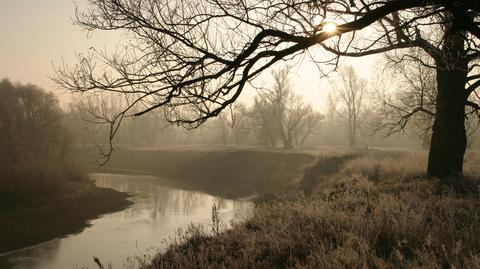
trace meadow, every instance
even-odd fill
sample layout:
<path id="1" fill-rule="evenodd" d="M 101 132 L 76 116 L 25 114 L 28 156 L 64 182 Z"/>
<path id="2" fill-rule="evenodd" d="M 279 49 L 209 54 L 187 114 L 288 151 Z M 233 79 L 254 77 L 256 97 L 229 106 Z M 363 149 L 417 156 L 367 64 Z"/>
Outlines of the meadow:
<path id="1" fill-rule="evenodd" d="M 444 181 L 425 177 L 426 156 L 423 152 L 395 153 L 373 151 L 361 153 L 333 156 L 319 156 L 303 173 L 303 178 L 282 191 L 263 199 L 259 198 L 252 218 L 242 223 L 233 224 L 222 232 L 213 232 L 210 226 L 192 226 L 179 232 L 176 237 L 165 243 L 166 251 L 156 255 L 152 261 L 144 260 L 142 267 L 147 268 L 480 268 L 480 206 L 478 187 L 480 157 L 473 153 L 466 154 L 465 179 L 454 178 Z M 330 163 L 340 163 L 334 170 Z"/>

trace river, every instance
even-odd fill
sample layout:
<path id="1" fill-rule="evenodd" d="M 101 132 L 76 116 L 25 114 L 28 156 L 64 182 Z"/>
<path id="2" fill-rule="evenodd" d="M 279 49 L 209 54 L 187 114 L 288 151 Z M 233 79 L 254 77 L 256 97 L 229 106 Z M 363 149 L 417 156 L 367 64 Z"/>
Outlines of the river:
<path id="1" fill-rule="evenodd" d="M 166 185 L 168 181 L 161 178 L 142 176 L 107 174 L 91 174 L 91 178 L 101 187 L 111 188 L 132 194 L 130 198 L 134 203 L 131 207 L 121 211 L 105 215 L 90 222 L 91 225 L 78 234 L 73 234 L 24 249 L 12 252 L 7 255 L 0 256 L 1 265 L 9 269 L 29 268 L 34 269 L 98 268 L 93 261 L 94 256 L 99 258 L 104 265 L 111 264 L 114 269 L 131 267 L 137 258 L 147 257 L 163 249 L 179 228 L 184 228 L 191 224 L 197 224 L 212 225 L 212 206 L 216 203 L 220 220 L 226 225 L 232 221 L 240 221 L 248 217 L 252 211 L 252 204 L 247 200 L 231 200 L 213 196 L 200 192 L 176 188 Z"/>

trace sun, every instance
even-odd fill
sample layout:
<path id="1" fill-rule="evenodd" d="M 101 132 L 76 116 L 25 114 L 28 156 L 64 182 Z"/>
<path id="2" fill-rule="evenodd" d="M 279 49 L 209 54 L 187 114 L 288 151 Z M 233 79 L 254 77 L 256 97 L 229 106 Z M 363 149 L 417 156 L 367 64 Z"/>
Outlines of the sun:
<path id="1" fill-rule="evenodd" d="M 330 23 L 325 23 L 322 28 L 322 31 L 329 33 L 334 33 L 337 29 L 337 24 L 336 24 L 332 22 L 328 22 Z"/>

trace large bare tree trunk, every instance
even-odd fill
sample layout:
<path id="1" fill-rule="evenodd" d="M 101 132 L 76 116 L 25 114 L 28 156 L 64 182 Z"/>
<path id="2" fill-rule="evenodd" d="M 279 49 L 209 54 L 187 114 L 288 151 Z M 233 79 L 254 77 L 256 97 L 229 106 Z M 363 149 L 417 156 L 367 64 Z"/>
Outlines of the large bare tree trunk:
<path id="1" fill-rule="evenodd" d="M 467 73 L 467 63 L 464 59 L 464 40 L 460 31 L 455 31 L 454 27 L 451 27 L 445 36 L 443 51 L 443 57 L 437 60 L 437 89 L 436 114 L 434 122 L 430 148 L 427 175 L 443 178 L 451 176 L 463 175 L 463 160 L 467 142 L 465 127 L 465 103 L 466 101 L 465 88 Z"/>
<path id="2" fill-rule="evenodd" d="M 467 144 L 466 133 L 464 124 L 465 112 L 464 114 L 465 104 L 464 89 L 465 85 L 464 81 L 465 75 L 460 72 L 448 71 L 438 71 L 437 80 L 438 78 L 438 92 L 436 110 L 436 115 L 434 123 L 429 156 L 428 169 L 427 173 L 431 176 L 444 177 L 455 175 L 461 175 L 463 172 L 463 159 Z"/>

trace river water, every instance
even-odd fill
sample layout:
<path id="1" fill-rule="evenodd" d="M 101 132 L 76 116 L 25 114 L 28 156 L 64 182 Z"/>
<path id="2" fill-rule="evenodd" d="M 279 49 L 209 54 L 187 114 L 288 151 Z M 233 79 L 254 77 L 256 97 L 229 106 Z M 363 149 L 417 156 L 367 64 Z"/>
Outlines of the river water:
<path id="1" fill-rule="evenodd" d="M 151 255 L 165 248 L 166 244 L 161 242 L 171 239 L 179 228 L 185 228 L 191 224 L 197 224 L 212 225 L 212 205 L 216 204 L 220 219 L 225 225 L 234 221 L 240 221 L 248 217 L 252 210 L 252 204 L 246 200 L 231 200 L 213 196 L 200 192 L 185 190 L 167 186 L 167 180 L 146 176 L 141 176 L 106 174 L 91 174 L 98 186 L 110 188 L 131 193 L 134 204 L 125 210 L 105 215 L 90 222 L 91 226 L 81 232 L 11 253 L 0 257 L 0 264 L 7 269 L 29 268 L 36 269 L 98 268 L 93 261 L 93 256 L 98 257 L 104 265 L 110 263 L 114 269 L 119 268 L 129 268 L 136 259 Z"/>

